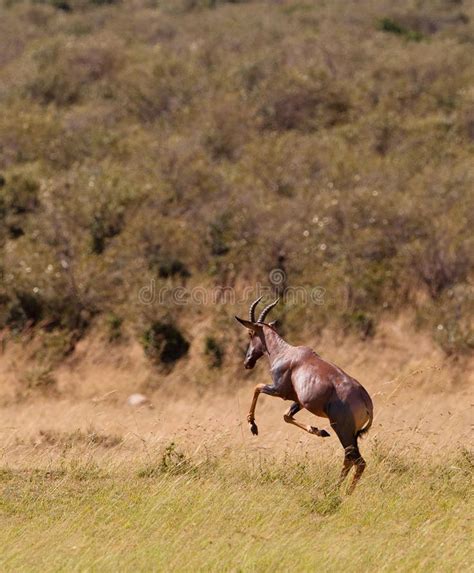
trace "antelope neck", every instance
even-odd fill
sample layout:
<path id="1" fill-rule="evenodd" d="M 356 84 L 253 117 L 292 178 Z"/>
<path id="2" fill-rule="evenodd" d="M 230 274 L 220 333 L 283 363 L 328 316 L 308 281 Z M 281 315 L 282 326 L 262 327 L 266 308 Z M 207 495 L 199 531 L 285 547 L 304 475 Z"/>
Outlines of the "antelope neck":
<path id="1" fill-rule="evenodd" d="M 263 325 L 263 331 L 266 350 L 266 353 L 270 361 L 273 362 L 277 357 L 288 349 L 290 345 L 285 341 L 283 339 L 277 332 L 267 325 Z"/>

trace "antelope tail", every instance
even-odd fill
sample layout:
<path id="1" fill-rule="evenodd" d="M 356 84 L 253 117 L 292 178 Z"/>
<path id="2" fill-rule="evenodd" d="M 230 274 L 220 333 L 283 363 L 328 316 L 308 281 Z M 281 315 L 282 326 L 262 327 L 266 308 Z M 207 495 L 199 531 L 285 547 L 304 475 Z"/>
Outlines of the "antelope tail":
<path id="1" fill-rule="evenodd" d="M 365 436 L 368 432 L 372 425 L 373 419 L 373 409 L 372 407 L 368 409 L 369 417 L 368 421 L 363 428 L 359 430 L 356 434 L 356 438 L 360 438 Z"/>

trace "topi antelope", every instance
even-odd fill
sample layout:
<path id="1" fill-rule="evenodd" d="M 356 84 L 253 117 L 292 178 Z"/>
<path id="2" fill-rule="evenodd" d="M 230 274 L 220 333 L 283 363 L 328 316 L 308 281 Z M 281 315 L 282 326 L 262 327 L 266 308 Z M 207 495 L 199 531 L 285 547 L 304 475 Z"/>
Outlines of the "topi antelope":
<path id="1" fill-rule="evenodd" d="M 294 415 L 303 408 L 320 417 L 328 418 L 345 451 L 344 463 L 340 479 L 341 484 L 351 468 L 355 465 L 355 474 L 348 492 L 353 491 L 365 468 L 366 464 L 359 451 L 357 438 L 369 431 L 373 418 L 373 403 L 368 393 L 360 383 L 336 366 L 324 360 L 310 348 L 303 346 L 290 346 L 275 330 L 274 323 L 264 323 L 265 319 L 270 310 L 278 303 L 278 299 L 264 308 L 256 321 L 255 310 L 262 297 L 250 304 L 249 321 L 235 317 L 249 332 L 250 341 L 244 363 L 245 369 L 252 369 L 259 358 L 266 354 L 269 360 L 272 384 L 258 384 L 255 388 L 250 410 L 247 418 L 252 434 L 257 435 L 258 429 L 255 420 L 255 409 L 260 392 L 294 402 L 284 414 L 284 421 L 298 427 L 311 434 L 321 437 L 328 437 L 329 433 L 316 427 L 302 424 L 294 419 Z"/>

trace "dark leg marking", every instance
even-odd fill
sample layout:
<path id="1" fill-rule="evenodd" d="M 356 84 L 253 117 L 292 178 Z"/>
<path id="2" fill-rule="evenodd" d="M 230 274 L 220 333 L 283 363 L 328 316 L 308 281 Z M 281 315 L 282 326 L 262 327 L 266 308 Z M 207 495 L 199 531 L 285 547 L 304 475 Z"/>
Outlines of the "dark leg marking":
<path id="1" fill-rule="evenodd" d="M 295 402 L 290 406 L 290 407 L 287 413 L 290 417 L 292 417 L 302 409 L 301 405 L 299 403 Z"/>
<path id="2" fill-rule="evenodd" d="M 348 491 L 349 494 L 353 492 L 356 485 L 360 479 L 364 471 L 366 466 L 366 462 L 365 461 L 362 457 L 359 451 L 359 456 L 357 460 L 353 463 L 355 463 L 355 473 L 351 484 Z"/>
<path id="3" fill-rule="evenodd" d="M 361 456 L 358 446 L 356 433 L 353 418 L 350 412 L 341 404 L 335 404 L 329 411 L 331 426 L 335 431 L 344 449 L 345 454 L 343 466 L 340 477 L 339 484 L 341 485 L 352 467 L 355 466 L 355 474 L 351 483 L 348 489 L 348 494 L 352 493 L 366 466 L 365 460 Z"/>

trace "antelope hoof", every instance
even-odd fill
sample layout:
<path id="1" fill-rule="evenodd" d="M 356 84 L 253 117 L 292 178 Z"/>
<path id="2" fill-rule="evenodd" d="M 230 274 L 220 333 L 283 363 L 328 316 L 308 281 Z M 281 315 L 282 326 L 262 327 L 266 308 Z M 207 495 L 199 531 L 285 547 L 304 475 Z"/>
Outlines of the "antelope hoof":
<path id="1" fill-rule="evenodd" d="M 311 434 L 316 435 L 320 437 L 327 437 L 331 435 L 326 431 L 324 430 L 319 430 L 318 428 L 313 426 L 309 426 L 308 431 Z"/>
<path id="2" fill-rule="evenodd" d="M 258 435 L 258 428 L 255 422 L 255 421 L 251 420 L 253 421 L 249 421 L 251 433 L 256 436 Z"/>

